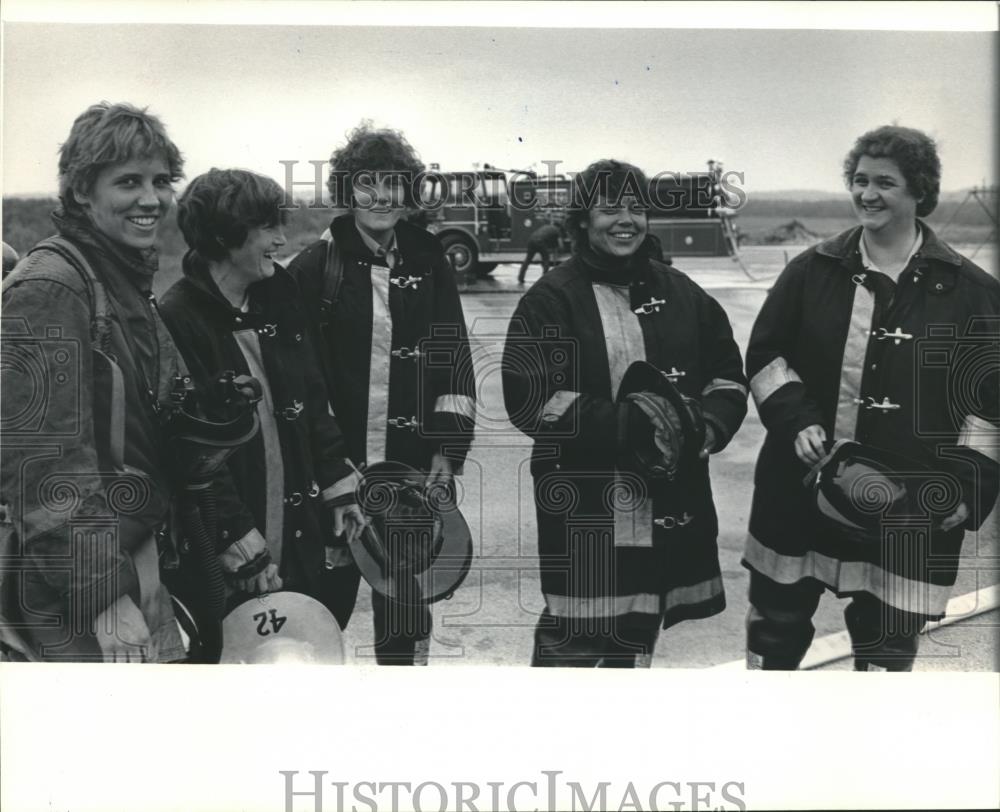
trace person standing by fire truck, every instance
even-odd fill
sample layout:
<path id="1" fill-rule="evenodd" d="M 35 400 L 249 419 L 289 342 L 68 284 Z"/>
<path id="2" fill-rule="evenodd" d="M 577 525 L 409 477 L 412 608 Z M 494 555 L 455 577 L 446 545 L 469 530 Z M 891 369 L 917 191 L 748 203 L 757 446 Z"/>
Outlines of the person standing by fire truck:
<path id="1" fill-rule="evenodd" d="M 548 272 L 551 266 L 551 253 L 558 252 L 563 235 L 563 231 L 559 225 L 552 223 L 546 223 L 532 232 L 528 238 L 525 258 L 522 262 L 518 275 L 518 284 L 524 284 L 527 269 L 536 255 L 540 255 L 543 275 Z"/>
<path id="2" fill-rule="evenodd" d="M 334 206 L 347 206 L 351 211 L 334 219 L 321 239 L 300 253 L 288 268 L 297 280 L 319 351 L 332 407 L 345 435 L 350 459 L 369 466 L 382 461 L 399 462 L 428 473 L 426 485 L 447 484 L 461 470 L 471 442 L 475 423 L 475 388 L 464 316 L 455 279 L 438 238 L 401 218 L 413 200 L 413 182 L 425 168 L 401 132 L 362 125 L 349 135 L 348 142 L 332 154 L 328 186 Z M 379 664 L 426 665 L 432 619 L 427 605 L 396 602 L 373 590 L 376 659 Z M 346 543 L 332 551 L 328 566 L 356 566 Z M 420 342 L 433 339 L 436 357 L 447 356 L 447 363 L 425 364 Z"/>

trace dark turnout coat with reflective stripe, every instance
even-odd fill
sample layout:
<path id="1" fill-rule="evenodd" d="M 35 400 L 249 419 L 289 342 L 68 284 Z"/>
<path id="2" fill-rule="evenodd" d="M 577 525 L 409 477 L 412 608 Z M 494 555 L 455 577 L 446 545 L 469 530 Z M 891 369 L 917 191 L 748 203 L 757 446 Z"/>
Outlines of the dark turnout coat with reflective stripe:
<path id="1" fill-rule="evenodd" d="M 940 487 L 926 492 L 927 506 L 949 515 L 963 500 L 972 511 L 965 528 L 977 529 L 993 506 L 997 492 L 996 432 L 998 403 L 996 346 L 1000 332 L 1000 283 L 936 238 L 922 222 L 923 244 L 894 284 L 886 275 L 864 269 L 859 248 L 861 227 L 840 234 L 794 258 L 775 283 L 756 320 L 747 353 L 747 373 L 762 422 L 768 433 L 757 464 L 750 530 L 744 564 L 783 584 L 814 576 L 840 593 L 867 592 L 900 609 L 940 617 L 956 575 L 963 531 L 929 532 L 931 516 L 912 517 L 906 532 L 884 528 L 882 545 L 845 540 L 821 517 L 802 482 L 809 468 L 795 456 L 793 445 L 797 432 L 812 424 L 822 425 L 829 439 L 850 439 L 894 452 L 938 472 Z"/>
<path id="2" fill-rule="evenodd" d="M 393 459 L 426 470 L 434 453 L 443 448 L 458 467 L 463 463 L 471 443 L 475 421 L 475 383 L 464 316 L 453 272 L 447 263 L 439 239 L 424 230 L 402 220 L 395 228 L 398 259 L 392 270 L 374 256 L 362 240 L 351 213 L 335 219 L 329 229 L 344 264 L 339 298 L 327 321 L 322 306 L 328 241 L 321 239 L 296 256 L 288 269 L 298 281 L 308 319 L 320 352 L 331 402 L 346 438 L 351 459 L 359 463 Z"/>
<path id="3" fill-rule="evenodd" d="M 665 372 L 676 372 L 675 385 L 686 395 L 699 399 L 722 447 L 727 444 L 745 417 L 747 392 L 740 354 L 721 306 L 682 272 L 644 259 L 624 279 L 599 268 L 577 255 L 544 276 L 520 299 L 509 328 L 502 365 L 505 404 L 513 424 L 535 441 L 532 457 L 542 587 L 550 613 L 571 617 L 617 617 L 635 625 L 663 623 L 667 626 L 687 618 L 705 617 L 721 611 L 725 604 L 716 544 L 718 528 L 706 460 L 673 483 L 650 483 L 616 470 L 618 425 L 615 398 L 624 369 L 634 360 L 646 360 Z"/>
<path id="4" fill-rule="evenodd" d="M 205 395 L 214 380 L 230 369 L 238 375 L 250 374 L 250 366 L 234 334 L 249 329 L 257 333 L 263 365 L 274 406 L 284 481 L 284 507 L 282 527 L 282 576 L 289 580 L 288 586 L 309 592 L 315 590 L 323 567 L 325 545 L 333 541 L 332 514 L 323 505 L 321 492 L 350 476 L 353 470 L 347 461 L 344 437 L 331 415 L 318 362 L 308 337 L 297 288 L 289 273 L 276 264 L 274 276 L 249 286 L 249 313 L 233 307 L 220 293 L 203 262 L 190 253 L 184 260 L 185 276 L 163 295 L 160 310 L 186 360 L 206 412 L 222 418 L 218 403 Z M 263 434 L 259 433 L 233 454 L 227 464 L 232 487 L 217 488 L 219 548 L 220 552 L 255 527 L 264 534 L 267 503 L 266 472 L 274 464 L 265 457 Z"/>

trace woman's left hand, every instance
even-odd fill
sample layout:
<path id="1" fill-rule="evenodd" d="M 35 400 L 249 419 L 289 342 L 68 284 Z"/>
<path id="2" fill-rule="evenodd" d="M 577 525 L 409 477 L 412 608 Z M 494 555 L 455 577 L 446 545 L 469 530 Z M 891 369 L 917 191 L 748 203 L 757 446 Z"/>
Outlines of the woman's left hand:
<path id="1" fill-rule="evenodd" d="M 705 439 L 704 444 L 699 454 L 700 459 L 707 459 L 714 449 L 717 441 L 715 431 L 712 425 L 706 421 L 705 426 Z"/>
<path id="2" fill-rule="evenodd" d="M 941 526 L 941 530 L 948 531 L 960 526 L 966 521 L 969 515 L 969 510 L 965 502 L 962 502 L 952 515 L 943 520 Z"/>
<path id="3" fill-rule="evenodd" d="M 451 461 L 438 452 L 434 454 L 425 483 L 425 487 L 430 487 L 439 484 L 446 485 L 450 483 L 453 476 L 453 466 Z"/>
<path id="4" fill-rule="evenodd" d="M 364 513 L 356 503 L 345 504 L 333 508 L 334 535 L 338 537 L 346 532 L 347 540 L 349 544 L 367 523 Z"/>

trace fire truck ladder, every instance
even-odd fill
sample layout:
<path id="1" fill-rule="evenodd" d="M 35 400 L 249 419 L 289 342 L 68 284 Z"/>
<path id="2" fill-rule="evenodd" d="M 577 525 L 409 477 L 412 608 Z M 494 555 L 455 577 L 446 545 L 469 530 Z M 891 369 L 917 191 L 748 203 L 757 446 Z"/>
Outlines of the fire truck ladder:
<path id="1" fill-rule="evenodd" d="M 958 214 L 970 200 L 974 200 L 985 212 L 993 226 L 988 236 L 978 244 L 973 252 L 968 257 L 973 259 L 982 247 L 993 240 L 997 236 L 998 230 L 997 199 L 998 186 L 982 186 L 975 186 L 970 189 L 960 205 L 955 210 L 940 232 L 942 237 L 955 220 Z"/>

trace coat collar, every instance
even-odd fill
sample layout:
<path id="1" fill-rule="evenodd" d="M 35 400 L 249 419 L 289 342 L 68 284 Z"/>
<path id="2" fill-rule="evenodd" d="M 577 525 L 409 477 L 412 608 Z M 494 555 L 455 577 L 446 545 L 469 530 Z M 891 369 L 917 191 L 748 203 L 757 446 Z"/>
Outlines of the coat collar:
<path id="1" fill-rule="evenodd" d="M 249 287 L 250 313 L 245 313 L 230 303 L 221 292 L 211 275 L 207 261 L 195 251 L 189 250 L 183 258 L 182 265 L 185 278 L 206 303 L 210 304 L 220 315 L 227 315 L 234 318 L 244 318 L 259 315 L 265 310 L 262 303 L 275 304 L 272 300 L 277 287 L 287 272 L 275 262 L 275 275 L 269 279 L 265 279 L 255 283 Z M 257 293 L 264 290 L 263 296 Z"/>
<path id="2" fill-rule="evenodd" d="M 85 214 L 68 212 L 60 208 L 51 215 L 59 234 L 80 244 L 99 260 L 103 275 L 121 298 L 126 287 L 132 287 L 143 295 L 148 295 L 152 288 L 152 279 L 158 268 L 158 256 L 155 248 L 142 251 L 113 241 L 93 226 L 89 218 Z"/>
<path id="3" fill-rule="evenodd" d="M 432 247 L 437 241 L 425 230 L 402 219 L 397 224 L 394 230 L 394 244 L 400 257 L 399 264 L 408 266 L 422 272 L 427 270 L 432 263 L 433 255 Z M 369 262 L 381 261 L 365 242 L 357 227 L 352 212 L 336 217 L 330 224 L 329 231 L 341 251 Z M 398 264 L 394 271 L 399 272 L 400 268 Z"/>
<path id="4" fill-rule="evenodd" d="M 860 225 L 818 244 L 815 251 L 824 256 L 840 260 L 842 264 L 850 266 L 853 261 L 860 262 L 860 251 L 859 246 L 862 230 Z M 921 220 L 917 220 L 924 241 L 916 256 L 928 260 L 936 260 L 942 262 L 956 270 L 962 265 L 962 258 L 949 246 L 938 238 L 931 228 Z"/>

